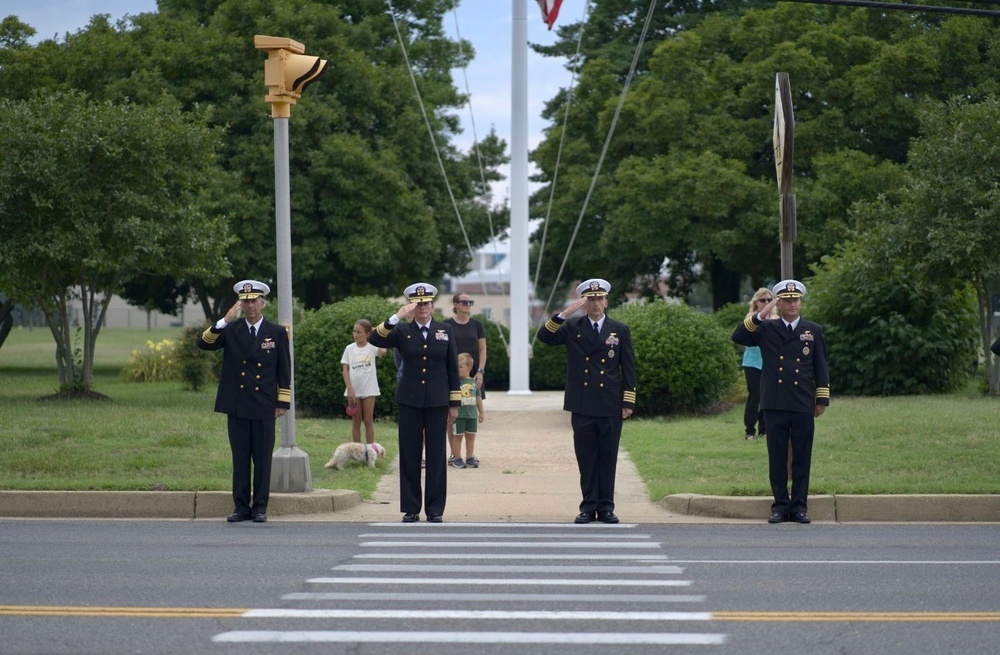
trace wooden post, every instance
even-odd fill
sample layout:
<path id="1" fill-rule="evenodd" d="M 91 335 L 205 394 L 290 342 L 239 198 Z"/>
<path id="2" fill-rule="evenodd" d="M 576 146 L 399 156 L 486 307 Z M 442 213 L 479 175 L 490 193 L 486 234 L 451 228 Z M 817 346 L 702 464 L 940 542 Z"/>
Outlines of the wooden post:
<path id="1" fill-rule="evenodd" d="M 793 279 L 793 252 L 792 247 L 797 235 L 797 230 L 795 196 L 792 191 L 794 136 L 794 120 L 789 78 L 787 73 L 777 73 L 775 89 L 775 106 L 773 142 L 779 196 L 781 279 Z"/>

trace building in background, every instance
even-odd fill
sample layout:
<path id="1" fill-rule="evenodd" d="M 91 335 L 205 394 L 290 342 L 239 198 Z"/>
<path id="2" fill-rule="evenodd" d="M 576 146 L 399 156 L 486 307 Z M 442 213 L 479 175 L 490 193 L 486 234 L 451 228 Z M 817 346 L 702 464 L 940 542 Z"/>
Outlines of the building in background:
<path id="1" fill-rule="evenodd" d="M 507 234 L 494 238 L 475 251 L 469 273 L 459 276 L 444 276 L 442 287 L 436 305 L 446 316 L 450 316 L 451 296 L 456 293 L 466 293 L 476 302 L 474 314 L 481 314 L 488 319 L 509 327 L 511 302 L 510 293 L 510 244 Z M 529 308 L 528 315 L 532 325 L 536 325 L 539 318 L 543 315 L 544 301 L 535 298 L 533 285 L 529 285 Z"/>
<path id="2" fill-rule="evenodd" d="M 118 327 L 147 329 L 174 327 L 201 327 L 207 323 L 202 307 L 199 303 L 189 302 L 183 307 L 176 317 L 156 311 L 150 311 L 129 304 L 119 296 L 114 296 L 110 302 L 104 320 L 103 327 Z M 29 308 L 17 305 L 12 313 L 14 327 L 44 327 L 46 323 L 43 313 L 37 308 Z M 80 325 L 83 318 L 82 303 L 79 299 L 68 302 L 68 312 L 71 325 Z"/>

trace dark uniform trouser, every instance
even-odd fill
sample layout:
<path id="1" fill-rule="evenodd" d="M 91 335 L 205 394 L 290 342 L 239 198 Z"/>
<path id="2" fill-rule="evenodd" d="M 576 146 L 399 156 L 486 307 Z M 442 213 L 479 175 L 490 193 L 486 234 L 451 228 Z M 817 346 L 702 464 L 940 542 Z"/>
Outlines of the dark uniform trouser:
<path id="1" fill-rule="evenodd" d="M 807 511 L 807 501 L 815 420 L 814 413 L 765 409 L 770 483 L 774 500 L 771 510 L 789 514 Z M 790 496 L 787 488 L 788 476 L 788 451 L 790 441 L 792 452 L 792 487 Z"/>
<path id="2" fill-rule="evenodd" d="M 400 479 L 400 512 L 419 514 L 421 507 L 421 462 L 425 445 L 426 449 L 425 489 L 423 506 L 427 515 L 444 515 L 447 489 L 446 479 L 447 467 L 446 457 L 448 406 L 424 408 L 398 404 L 399 461 Z M 426 434 L 426 446 L 423 442 Z"/>
<path id="3" fill-rule="evenodd" d="M 269 500 L 272 455 L 275 439 L 275 419 L 263 420 L 242 419 L 228 414 L 228 432 L 232 455 L 233 475 L 233 494 L 234 504 L 236 512 L 265 511 Z M 251 462 L 253 467 L 253 496 L 251 505 Z"/>
<path id="4" fill-rule="evenodd" d="M 622 428 L 622 417 L 596 417 L 572 413 L 571 422 L 574 433 L 574 446 L 580 474 L 580 482 L 583 499 L 580 505 L 580 511 L 586 513 L 595 512 L 602 513 L 614 510 L 614 491 L 619 444 Z"/>

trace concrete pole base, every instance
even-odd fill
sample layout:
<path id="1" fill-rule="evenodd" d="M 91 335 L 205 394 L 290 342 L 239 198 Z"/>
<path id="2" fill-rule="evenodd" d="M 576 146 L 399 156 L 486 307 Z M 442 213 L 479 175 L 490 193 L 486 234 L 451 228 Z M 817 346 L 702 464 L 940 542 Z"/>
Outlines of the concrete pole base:
<path id="1" fill-rule="evenodd" d="M 311 478 L 311 473 L 308 454 L 296 446 L 280 446 L 272 455 L 270 491 L 280 493 L 300 493 L 312 491 Z"/>

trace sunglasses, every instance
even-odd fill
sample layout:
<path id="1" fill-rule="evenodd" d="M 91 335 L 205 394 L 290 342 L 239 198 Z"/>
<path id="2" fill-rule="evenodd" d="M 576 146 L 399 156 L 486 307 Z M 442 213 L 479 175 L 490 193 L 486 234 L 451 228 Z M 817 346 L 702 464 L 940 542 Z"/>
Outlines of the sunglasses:
<path id="1" fill-rule="evenodd" d="M 765 304 L 772 301 L 774 299 L 770 298 L 760 298 L 756 301 L 759 303 L 765 303 Z"/>
<path id="2" fill-rule="evenodd" d="M 472 306 L 476 303 L 475 302 L 474 300 L 460 300 L 456 303 L 466 306 Z"/>

